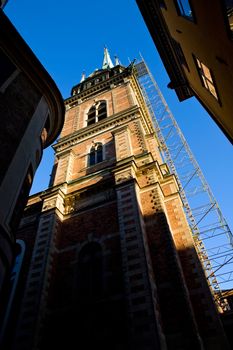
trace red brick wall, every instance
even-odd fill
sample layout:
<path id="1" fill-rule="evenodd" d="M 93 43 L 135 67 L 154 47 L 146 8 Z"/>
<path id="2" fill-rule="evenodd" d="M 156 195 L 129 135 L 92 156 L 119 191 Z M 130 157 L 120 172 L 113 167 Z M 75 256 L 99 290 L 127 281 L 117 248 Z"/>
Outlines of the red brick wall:
<path id="1" fill-rule="evenodd" d="M 111 116 L 120 112 L 132 106 L 133 104 L 132 100 L 127 92 L 127 87 L 125 84 L 114 88 L 110 91 L 107 91 L 96 96 L 69 110 L 67 110 L 65 118 L 65 123 L 62 131 L 61 136 L 62 137 L 69 135 L 74 132 L 86 127 L 87 114 L 92 105 L 96 102 L 102 100 L 106 100 L 107 104 L 107 115 Z"/>

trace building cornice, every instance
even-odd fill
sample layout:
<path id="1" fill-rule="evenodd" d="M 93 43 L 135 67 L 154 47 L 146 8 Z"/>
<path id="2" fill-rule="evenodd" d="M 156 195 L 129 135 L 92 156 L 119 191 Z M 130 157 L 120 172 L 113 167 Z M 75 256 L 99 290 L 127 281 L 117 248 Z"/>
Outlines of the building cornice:
<path id="1" fill-rule="evenodd" d="M 91 136 L 96 135 L 100 132 L 105 131 L 107 129 L 111 130 L 114 126 L 114 128 L 118 127 L 122 127 L 122 123 L 127 122 L 131 119 L 139 118 L 140 108 L 137 106 L 135 106 L 121 112 L 115 114 L 110 117 L 108 117 L 102 121 L 90 126 L 81 129 L 71 134 L 60 139 L 53 147 L 56 153 L 59 154 L 59 152 L 66 150 L 71 147 L 78 143 L 83 139 L 93 137 Z"/>
<path id="2" fill-rule="evenodd" d="M 185 73 L 180 65 L 173 47 L 172 40 L 166 23 L 163 17 L 161 8 L 160 7 L 159 1 L 153 0 L 144 1 L 142 0 L 136 0 L 138 6 L 144 19 L 153 40 L 156 46 L 160 56 L 163 62 L 171 81 L 168 85 L 175 90 L 178 97 L 180 101 L 188 98 L 192 96 L 193 94 L 190 88 L 189 88 Z"/>
<path id="3" fill-rule="evenodd" d="M 78 104 L 90 98 L 91 98 L 97 94 L 110 89 L 113 85 L 117 86 L 121 83 L 124 83 L 124 78 L 132 74 L 130 69 L 127 66 L 122 72 L 110 77 L 104 81 L 95 84 L 84 90 L 79 93 L 76 93 L 72 96 L 68 98 L 64 101 L 66 108 L 72 108 L 76 106 Z M 82 83 L 82 84 L 87 83 L 90 79 L 90 81 L 96 79 L 92 77 L 87 79 Z M 78 84 L 71 90 L 75 92 L 75 90 L 80 84 Z M 106 74 L 105 70 L 99 75 Z M 113 67 L 112 70 L 114 69 Z M 106 70 L 109 71 L 111 70 Z"/>

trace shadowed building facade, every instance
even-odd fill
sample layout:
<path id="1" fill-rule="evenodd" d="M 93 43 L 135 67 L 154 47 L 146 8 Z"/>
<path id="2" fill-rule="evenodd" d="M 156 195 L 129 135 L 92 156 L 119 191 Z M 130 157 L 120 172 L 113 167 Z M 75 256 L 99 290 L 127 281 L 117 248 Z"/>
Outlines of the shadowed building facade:
<path id="1" fill-rule="evenodd" d="M 147 1 L 137 0 L 136 1 L 148 28 L 169 76 L 171 80 L 168 86 L 174 89 L 180 101 L 181 101 L 194 95 L 208 112 L 227 137 L 233 144 L 233 126 L 232 109 L 233 87 L 233 0 L 200 1 L 188 0 L 151 0 Z"/>
<path id="2" fill-rule="evenodd" d="M 5 306 L 5 302 L 8 297 L 10 272 L 15 258 L 16 247 L 15 242 L 15 232 L 17 228 L 27 201 L 33 178 L 42 156 L 44 149 L 53 142 L 59 134 L 64 121 L 64 106 L 62 97 L 55 83 L 0 8 L 0 111 L 1 117 L 0 140 L 1 147 L 0 158 L 0 325 Z"/>
<path id="3" fill-rule="evenodd" d="M 157 138 L 134 72 L 132 63 L 129 67 L 124 67 L 117 62 L 113 65 L 107 49 L 105 49 L 103 66 L 73 87 L 70 98 L 65 100 L 66 111 L 65 122 L 59 141 L 54 145 L 55 159 L 49 189 L 30 197 L 17 237 L 26 247 L 20 270 L 18 284 L 12 306 L 14 313 L 9 313 L 8 334 L 12 334 L 12 328 L 16 330 L 11 349 L 71 348 L 76 344 L 84 348 L 151 350 L 158 349 L 227 349 L 224 333 L 201 266 L 196 253 L 191 233 L 184 212 L 175 177 L 161 159 Z"/>

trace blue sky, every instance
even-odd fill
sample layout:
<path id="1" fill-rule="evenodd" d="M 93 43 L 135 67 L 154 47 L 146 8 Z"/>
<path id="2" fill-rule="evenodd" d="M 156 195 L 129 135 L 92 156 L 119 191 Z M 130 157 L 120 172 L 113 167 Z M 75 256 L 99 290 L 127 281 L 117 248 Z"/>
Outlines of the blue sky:
<path id="1" fill-rule="evenodd" d="M 103 56 L 103 47 L 107 46 L 112 57 L 117 54 L 122 64 L 128 65 L 129 61 L 139 57 L 140 51 L 155 78 L 191 149 L 204 174 L 221 209 L 223 214 L 233 231 L 233 212 L 232 208 L 233 188 L 233 151 L 232 146 L 200 104 L 193 98 L 180 103 L 177 98 L 175 93 L 167 88 L 169 80 L 162 63 L 136 4 L 135 0 L 101 1 L 92 0 L 86 1 L 68 0 L 64 1 L 58 0 L 50 0 L 46 2 L 35 0 L 10 0 L 5 8 L 5 12 L 30 47 L 55 81 L 64 98 L 69 97 L 72 86 L 79 82 L 83 71 L 89 74 L 94 70 L 101 67 Z M 53 162 L 53 151 L 50 147 L 44 152 L 44 156 L 35 178 L 31 193 L 41 191 L 47 188 Z"/>

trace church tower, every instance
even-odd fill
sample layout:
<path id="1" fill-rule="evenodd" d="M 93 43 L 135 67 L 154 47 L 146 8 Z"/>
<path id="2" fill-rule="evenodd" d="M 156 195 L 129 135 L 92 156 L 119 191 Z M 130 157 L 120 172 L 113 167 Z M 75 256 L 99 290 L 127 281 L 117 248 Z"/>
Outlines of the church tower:
<path id="1" fill-rule="evenodd" d="M 196 253 L 190 229 L 185 216 L 175 176 L 169 172 L 160 155 L 158 141 L 144 100 L 134 73 L 133 63 L 126 67 L 122 66 L 117 59 L 114 65 L 105 47 L 102 67 L 87 77 L 83 75 L 80 83 L 72 88 L 71 97 L 65 100 L 66 113 L 64 126 L 59 141 L 54 145 L 55 161 L 48 190 L 30 197 L 18 234 L 18 240 L 26 245 L 15 299 L 13 306 L 18 318 L 9 317 L 16 330 L 13 349 L 28 349 L 63 348 L 132 350 L 179 349 L 227 349 L 224 333 L 202 268 Z"/>

